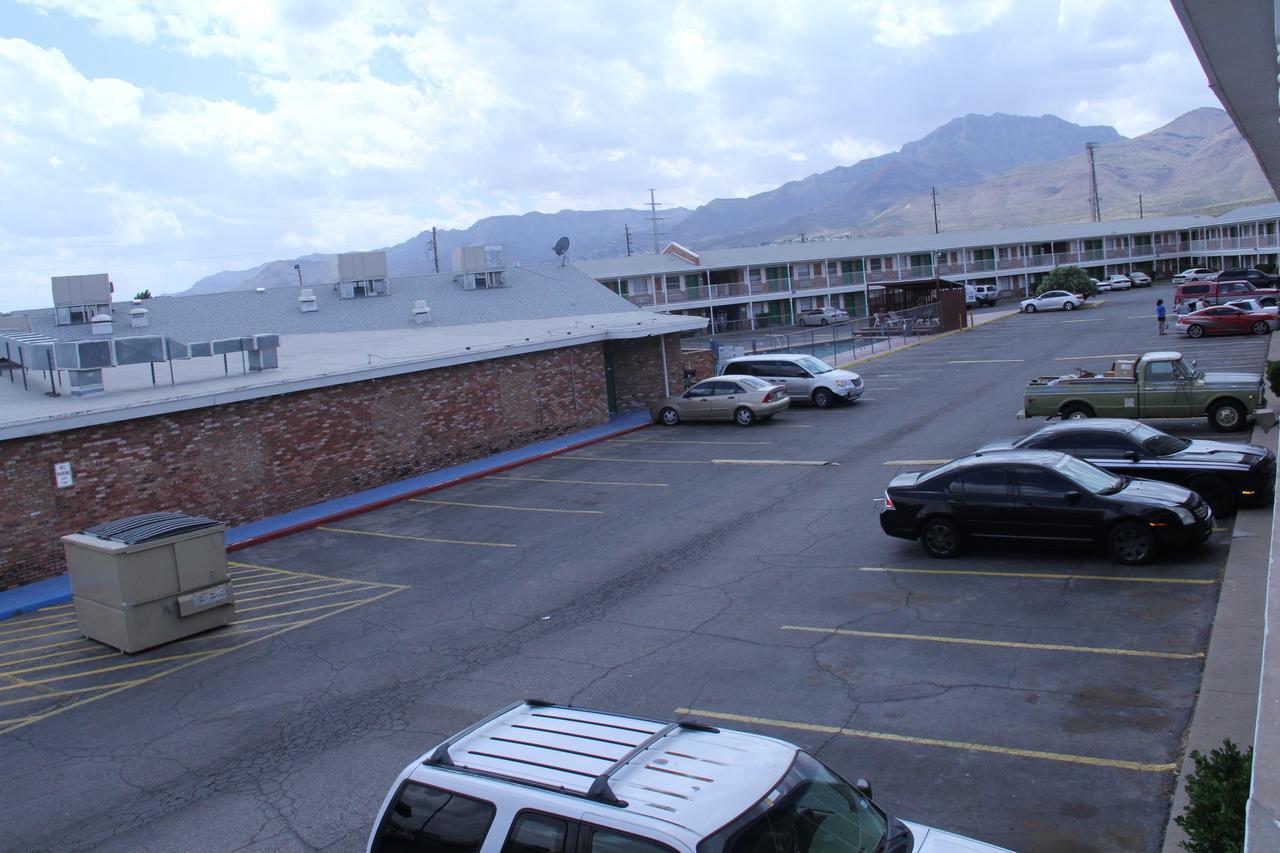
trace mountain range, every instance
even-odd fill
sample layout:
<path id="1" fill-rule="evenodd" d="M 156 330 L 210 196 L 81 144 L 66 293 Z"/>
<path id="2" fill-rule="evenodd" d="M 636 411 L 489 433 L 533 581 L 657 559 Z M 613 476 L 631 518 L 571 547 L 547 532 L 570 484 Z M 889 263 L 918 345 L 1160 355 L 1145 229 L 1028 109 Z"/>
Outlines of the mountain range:
<path id="1" fill-rule="evenodd" d="M 933 231 L 933 190 L 937 190 L 939 229 L 947 231 L 1089 220 L 1089 189 L 1085 142 L 1095 142 L 1100 205 L 1104 219 L 1136 218 L 1141 213 L 1154 215 L 1209 212 L 1276 199 L 1253 155 L 1223 110 L 1204 107 L 1184 114 L 1163 127 L 1129 140 L 1109 126 L 1080 126 L 1054 116 L 968 115 L 951 121 L 897 151 L 819 173 L 746 198 L 713 200 L 695 209 L 662 209 L 663 241 L 672 239 L 696 250 L 815 238 L 922 233 Z M 625 228 L 630 226 L 633 251 L 653 250 L 648 210 L 622 209 L 486 217 L 468 228 L 437 231 L 442 270 L 448 270 L 452 248 L 465 245 L 502 243 L 512 264 L 553 260 L 552 246 L 561 235 L 572 238 L 571 258 L 615 257 L 626 253 Z M 187 293 L 297 285 L 296 262 L 308 282 L 332 281 L 333 255 L 318 254 L 269 262 L 247 270 L 226 271 L 201 279 Z M 429 229 L 386 249 L 391 277 L 429 272 L 432 268 Z"/>

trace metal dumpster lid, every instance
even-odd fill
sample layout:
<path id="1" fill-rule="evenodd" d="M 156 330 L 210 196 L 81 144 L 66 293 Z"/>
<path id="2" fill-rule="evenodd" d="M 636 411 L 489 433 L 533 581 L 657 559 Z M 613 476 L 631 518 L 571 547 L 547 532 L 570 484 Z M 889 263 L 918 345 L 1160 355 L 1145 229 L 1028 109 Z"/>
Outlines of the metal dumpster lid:
<path id="1" fill-rule="evenodd" d="M 133 516 L 82 529 L 81 533 L 130 545 L 147 542 L 182 534 L 221 524 L 221 522 L 207 518 L 172 512 L 157 512 Z"/>

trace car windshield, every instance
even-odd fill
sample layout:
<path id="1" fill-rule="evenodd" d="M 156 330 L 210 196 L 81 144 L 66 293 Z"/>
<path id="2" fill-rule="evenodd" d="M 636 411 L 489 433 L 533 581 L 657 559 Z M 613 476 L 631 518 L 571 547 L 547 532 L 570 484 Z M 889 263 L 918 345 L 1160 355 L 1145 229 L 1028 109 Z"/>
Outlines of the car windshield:
<path id="1" fill-rule="evenodd" d="M 889 828 L 889 818 L 868 798 L 806 753 L 798 751 L 796 759 L 777 787 L 738 818 L 699 844 L 698 853 L 872 853 L 881 847 Z"/>
<path id="2" fill-rule="evenodd" d="M 812 374 L 816 375 L 832 371 L 834 369 L 821 360 L 811 357 L 805 357 L 798 360 L 799 365 Z"/>
<path id="3" fill-rule="evenodd" d="M 1064 455 L 1059 461 L 1053 464 L 1053 468 L 1073 483 L 1086 491 L 1096 494 L 1109 494 L 1120 490 L 1124 483 L 1123 478 L 1096 467 L 1075 457 Z"/>
<path id="4" fill-rule="evenodd" d="M 1185 376 L 1200 378 L 1201 374 L 1200 371 L 1191 363 L 1189 363 L 1185 358 L 1179 360 L 1176 364 L 1184 377 Z"/>
<path id="5" fill-rule="evenodd" d="M 1163 456 L 1177 453 L 1191 446 L 1191 441 L 1170 435 L 1144 424 L 1140 424 L 1131 431 L 1130 435 L 1141 443 L 1143 447 L 1156 456 Z"/>

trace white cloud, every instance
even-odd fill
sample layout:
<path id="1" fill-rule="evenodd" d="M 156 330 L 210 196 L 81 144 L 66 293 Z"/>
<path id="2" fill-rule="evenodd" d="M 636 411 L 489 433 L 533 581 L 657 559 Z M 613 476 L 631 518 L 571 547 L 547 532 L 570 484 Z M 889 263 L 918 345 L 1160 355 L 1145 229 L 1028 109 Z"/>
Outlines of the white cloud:
<path id="1" fill-rule="evenodd" d="M 895 48 L 915 48 L 936 39 L 981 31 L 989 27 L 1010 9 L 1012 0 L 920 0 L 910 3 L 887 0 L 879 5 L 876 16 L 876 43 Z"/>

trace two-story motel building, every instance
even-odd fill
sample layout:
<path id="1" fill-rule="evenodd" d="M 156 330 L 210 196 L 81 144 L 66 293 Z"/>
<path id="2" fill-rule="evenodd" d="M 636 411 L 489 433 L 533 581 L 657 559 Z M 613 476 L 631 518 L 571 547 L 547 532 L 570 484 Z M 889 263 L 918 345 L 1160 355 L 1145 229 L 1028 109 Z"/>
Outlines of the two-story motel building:
<path id="1" fill-rule="evenodd" d="M 748 329 L 791 324 L 799 310 L 827 306 L 842 307 L 855 316 L 866 315 L 868 293 L 883 287 L 906 287 L 942 279 L 973 284 L 995 284 L 1003 294 L 1020 296 L 1033 290 L 1043 275 L 1060 265 L 1079 265 L 1095 278 L 1140 271 L 1166 279 L 1185 267 L 1202 266 L 1217 269 L 1275 263 L 1280 252 L 1280 203 L 1243 207 L 1218 216 L 1192 215 L 1086 223 L 1048 224 L 1009 229 L 798 242 L 700 252 L 672 243 L 660 254 L 577 261 L 578 268 L 637 305 L 671 313 L 693 314 L 714 319 L 713 329 Z"/>

